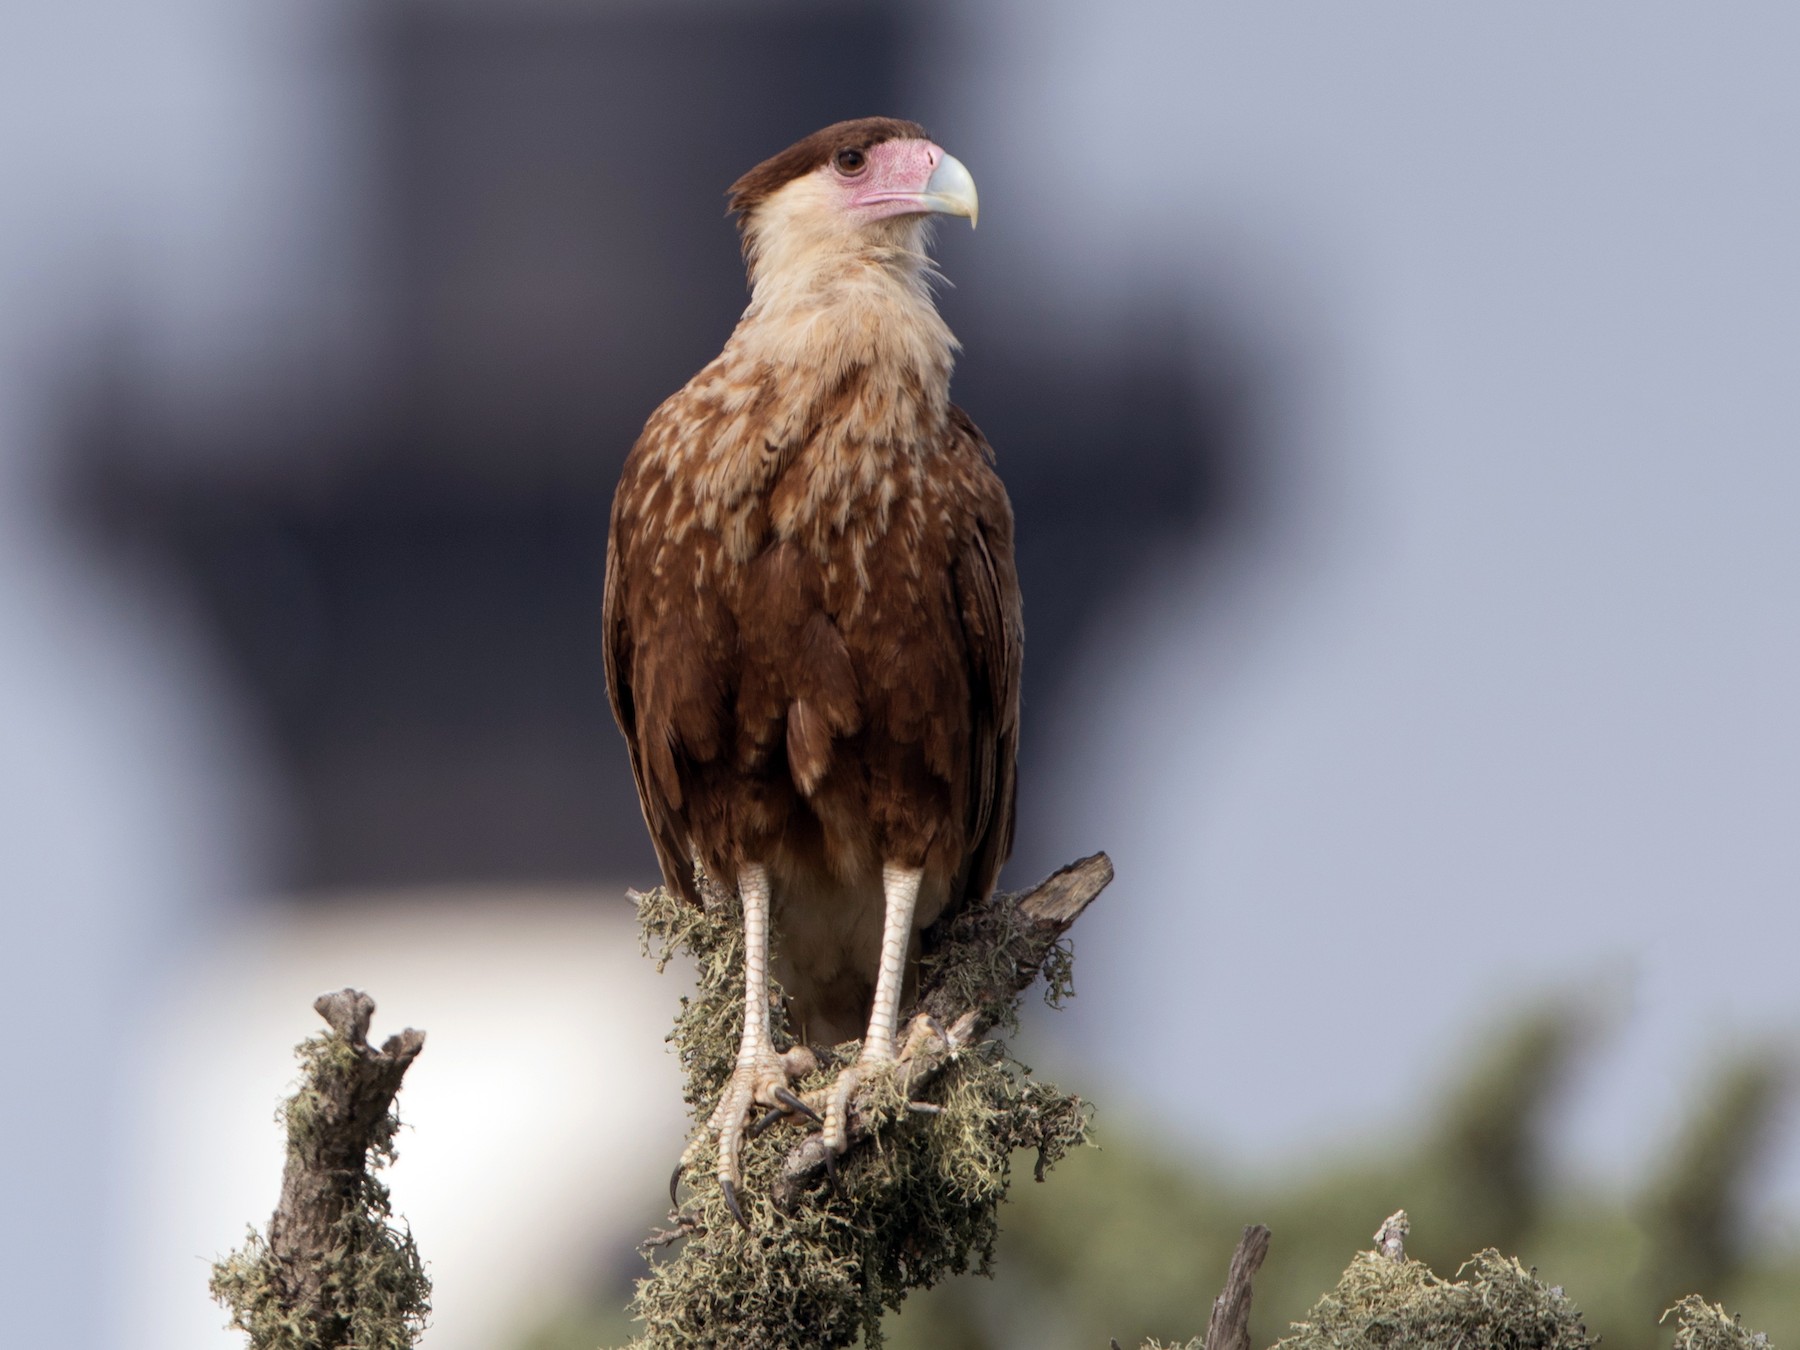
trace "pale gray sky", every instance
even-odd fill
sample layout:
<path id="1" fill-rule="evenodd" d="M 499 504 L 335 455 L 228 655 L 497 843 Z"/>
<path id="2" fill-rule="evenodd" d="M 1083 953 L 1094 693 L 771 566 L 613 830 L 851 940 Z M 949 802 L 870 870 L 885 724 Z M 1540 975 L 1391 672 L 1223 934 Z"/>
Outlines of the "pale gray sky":
<path id="1" fill-rule="evenodd" d="M 1390 1120 L 1439 1078 L 1480 1018 L 1537 990 L 1602 985 L 1622 1019 L 1573 1104 L 1567 1161 L 1617 1177 L 1632 1175 L 1684 1108 L 1717 1048 L 1757 1034 L 1800 1040 L 1800 602 L 1800 179 L 1792 165 L 1800 134 L 1800 14 L 1788 6 L 1303 4 L 1003 3 L 968 25 L 942 86 L 984 194 L 983 232 L 1014 230 L 1022 243 L 1005 284 L 1059 292 L 1075 314 L 1155 285 L 1229 307 L 1279 360 L 1258 437 L 1277 491 L 1264 549 L 1168 559 L 1164 585 L 1095 638 L 1085 690 L 1093 712 L 1062 746 L 1062 834 L 1117 858 L 1119 890 L 1086 926 L 1074 1035 L 1177 1125 L 1240 1156 L 1272 1161 Z M 1168 1022 L 1171 1005 L 1187 1009 L 1189 1073 L 1148 1077 L 1104 1047 Z M 1790 1219 L 1800 1211 L 1800 1131 L 1788 1132 L 1775 1188 Z M 1239 1039 L 1243 1001 L 1266 990 L 1275 1006 L 1259 1037 Z M 1389 984 L 1406 989 L 1403 1016 L 1374 1035 L 1373 999 Z"/>

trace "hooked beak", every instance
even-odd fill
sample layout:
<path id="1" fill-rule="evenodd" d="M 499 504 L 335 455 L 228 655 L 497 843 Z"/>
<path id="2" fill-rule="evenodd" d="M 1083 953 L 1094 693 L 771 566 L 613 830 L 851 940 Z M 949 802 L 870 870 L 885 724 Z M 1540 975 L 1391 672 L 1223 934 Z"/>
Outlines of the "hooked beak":
<path id="1" fill-rule="evenodd" d="M 929 212 L 967 217 L 973 229 L 977 223 L 978 199 L 974 180 L 962 162 L 945 151 L 926 184 L 920 202 Z"/>

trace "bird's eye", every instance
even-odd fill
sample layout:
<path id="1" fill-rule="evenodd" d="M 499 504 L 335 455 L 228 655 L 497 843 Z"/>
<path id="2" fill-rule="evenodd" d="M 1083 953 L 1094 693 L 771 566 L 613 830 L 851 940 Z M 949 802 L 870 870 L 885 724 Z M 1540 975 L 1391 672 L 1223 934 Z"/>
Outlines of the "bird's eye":
<path id="1" fill-rule="evenodd" d="M 846 148 L 837 152 L 834 158 L 834 165 L 839 172 L 846 176 L 856 176 L 863 172 L 867 166 L 867 156 L 863 150 L 854 148 Z"/>

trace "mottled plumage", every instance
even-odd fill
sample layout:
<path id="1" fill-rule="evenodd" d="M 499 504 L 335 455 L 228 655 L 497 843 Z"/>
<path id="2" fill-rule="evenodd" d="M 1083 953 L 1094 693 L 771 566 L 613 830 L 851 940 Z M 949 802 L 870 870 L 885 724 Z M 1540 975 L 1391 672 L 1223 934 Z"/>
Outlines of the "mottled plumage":
<path id="1" fill-rule="evenodd" d="M 952 907 L 989 894 L 1012 841 L 1022 628 L 1009 504 L 983 436 L 947 395 L 956 343 L 933 305 L 924 236 L 930 206 L 890 207 L 938 198 L 878 189 L 877 174 L 945 177 L 944 156 L 914 124 L 871 118 L 826 129 L 752 171 L 735 186 L 753 299 L 721 354 L 651 416 L 624 469 L 612 512 L 605 605 L 606 665 L 613 707 L 627 740 L 641 803 L 668 885 L 694 901 L 693 860 L 727 885 L 739 885 L 749 864 L 765 869 L 776 934 L 775 965 L 799 1036 L 823 1044 L 856 1037 L 869 1017 L 883 941 L 884 870 L 921 873 L 910 927 L 915 935 Z"/>

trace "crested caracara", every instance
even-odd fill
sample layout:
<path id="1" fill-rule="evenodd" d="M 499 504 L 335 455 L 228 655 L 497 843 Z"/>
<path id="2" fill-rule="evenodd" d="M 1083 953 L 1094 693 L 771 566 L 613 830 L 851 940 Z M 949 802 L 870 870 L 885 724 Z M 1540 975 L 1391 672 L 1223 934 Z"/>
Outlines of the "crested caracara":
<path id="1" fill-rule="evenodd" d="M 873 117 L 828 126 L 749 171 L 729 189 L 749 271 L 750 303 L 721 353 L 652 414 L 625 465 L 612 510 L 605 595 L 605 657 L 611 704 L 626 739 L 643 812 L 669 889 L 699 904 L 695 866 L 742 898 L 747 999 L 736 1067 L 706 1128 L 717 1139 L 718 1176 L 734 1215 L 745 1117 L 755 1108 L 821 1119 L 829 1151 L 845 1148 L 847 1104 L 857 1083 L 899 1056 L 898 1016 L 913 994 L 921 931 L 956 907 L 986 900 L 1012 844 L 1022 630 L 1009 504 L 984 437 L 948 396 L 956 342 L 934 305 L 927 238 L 935 214 L 976 217 L 976 188 L 967 170 L 912 122 Z M 813 1061 L 803 1043 L 832 1044 L 862 1036 L 860 1052 L 814 1108 L 789 1086 Z M 797 1048 L 779 1053 L 768 1022 L 771 971 L 785 992 Z"/>

